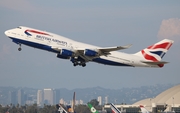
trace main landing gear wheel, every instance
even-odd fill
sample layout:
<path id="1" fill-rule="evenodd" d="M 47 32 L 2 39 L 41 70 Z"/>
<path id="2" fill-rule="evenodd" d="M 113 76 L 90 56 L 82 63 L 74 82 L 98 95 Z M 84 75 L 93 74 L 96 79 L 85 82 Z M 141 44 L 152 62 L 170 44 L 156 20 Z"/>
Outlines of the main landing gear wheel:
<path id="1" fill-rule="evenodd" d="M 77 66 L 78 65 L 84 67 L 87 65 L 85 64 L 87 63 L 83 62 L 78 63 L 80 62 L 75 62 L 74 61 L 73 66 Z"/>
<path id="2" fill-rule="evenodd" d="M 86 65 L 86 63 L 82 63 L 82 67 L 85 67 Z"/>
<path id="3" fill-rule="evenodd" d="M 78 65 L 78 62 L 74 62 L 73 65 L 76 66 Z"/>

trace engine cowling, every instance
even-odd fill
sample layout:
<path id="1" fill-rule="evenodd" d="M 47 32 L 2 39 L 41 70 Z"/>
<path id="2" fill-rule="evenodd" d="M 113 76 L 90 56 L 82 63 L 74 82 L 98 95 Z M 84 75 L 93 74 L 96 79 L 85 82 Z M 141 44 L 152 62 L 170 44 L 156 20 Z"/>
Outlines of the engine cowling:
<path id="1" fill-rule="evenodd" d="M 69 56 L 67 57 L 73 56 L 74 52 L 70 50 L 64 49 L 62 49 L 60 53 L 60 55 L 65 56 Z"/>
<path id="2" fill-rule="evenodd" d="M 70 59 L 70 56 L 64 56 L 58 53 L 57 56 L 58 58 L 65 59 Z"/>
<path id="3" fill-rule="evenodd" d="M 98 52 L 94 50 L 86 49 L 85 48 L 84 55 L 93 57 L 98 56 Z"/>

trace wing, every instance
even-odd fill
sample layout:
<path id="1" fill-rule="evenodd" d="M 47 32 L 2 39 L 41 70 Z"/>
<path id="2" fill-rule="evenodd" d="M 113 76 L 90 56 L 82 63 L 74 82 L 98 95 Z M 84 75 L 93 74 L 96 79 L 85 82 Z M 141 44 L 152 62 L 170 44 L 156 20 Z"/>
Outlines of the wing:
<path id="1" fill-rule="evenodd" d="M 121 46 L 111 47 L 99 48 L 101 47 L 93 48 L 64 48 L 56 46 L 52 46 L 51 49 L 52 49 L 59 52 L 57 55 L 58 58 L 69 59 L 71 58 L 71 61 L 76 65 L 74 62 L 78 63 L 76 62 L 80 61 L 83 65 L 87 62 L 91 61 L 96 58 L 99 58 L 101 56 L 106 56 L 111 54 L 110 52 L 119 50 L 126 49 L 130 47 L 131 47 L 131 45 L 127 45 L 125 46 Z"/>
<path id="2" fill-rule="evenodd" d="M 98 53 L 99 56 L 104 55 L 109 55 L 110 53 L 110 52 L 119 50 L 126 49 L 130 48 L 132 45 L 127 45 L 125 46 L 118 46 L 112 47 L 98 48 L 85 48 L 87 49 L 82 48 L 78 48 L 77 51 L 79 51 L 81 54 L 86 52 L 86 50 L 91 50 L 92 53 L 93 51 Z"/>
<path id="3" fill-rule="evenodd" d="M 126 49 L 130 48 L 132 45 L 128 45 L 124 46 L 120 46 L 112 47 L 102 48 L 98 49 L 103 52 L 108 52 L 115 51 L 119 50 Z"/>

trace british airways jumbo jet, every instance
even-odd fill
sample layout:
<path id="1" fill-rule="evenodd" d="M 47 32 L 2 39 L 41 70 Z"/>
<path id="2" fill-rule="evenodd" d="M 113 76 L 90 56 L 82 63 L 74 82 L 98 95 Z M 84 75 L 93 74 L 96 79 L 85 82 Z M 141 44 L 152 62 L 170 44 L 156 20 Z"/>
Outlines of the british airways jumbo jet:
<path id="1" fill-rule="evenodd" d="M 163 67 L 163 65 L 169 62 L 161 61 L 161 60 L 173 43 L 173 41 L 168 39 L 165 39 L 142 50 L 134 54 L 129 54 L 116 51 L 129 48 L 131 45 L 124 46 L 108 47 L 99 47 L 75 41 L 56 34 L 32 28 L 21 26 L 19 26 L 19 27 L 5 31 L 5 35 L 11 39 L 15 43 L 19 45 L 19 46 L 18 50 L 21 51 L 21 45 L 23 44 L 32 47 L 56 53 L 57 57 L 63 59 L 69 59 L 73 64 L 75 66 L 79 65 L 85 67 L 87 62 L 95 62 L 107 65 L 116 66 L 121 66 L 140 67 L 157 67 L 155 68 Z"/>

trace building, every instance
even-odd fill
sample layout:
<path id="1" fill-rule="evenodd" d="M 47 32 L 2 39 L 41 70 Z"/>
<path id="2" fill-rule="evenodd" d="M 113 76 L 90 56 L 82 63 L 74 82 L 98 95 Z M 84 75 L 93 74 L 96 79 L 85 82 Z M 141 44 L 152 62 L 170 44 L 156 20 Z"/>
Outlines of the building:
<path id="1" fill-rule="evenodd" d="M 153 113 L 163 112 L 164 113 L 174 113 L 172 112 L 180 113 L 180 85 L 176 85 L 178 86 L 175 86 L 161 93 L 154 98 L 148 98 L 137 102 L 132 105 L 114 105 L 124 113 L 139 113 L 140 111 L 140 110 L 139 106 L 141 105 L 145 106 L 145 108 L 149 111 Z M 110 105 L 105 105 L 104 107 L 107 111 L 109 110 L 110 112 Z"/>
<path id="2" fill-rule="evenodd" d="M 180 113 L 180 85 L 178 85 L 173 87 L 169 89 L 168 89 L 165 91 L 161 93 L 154 98 L 148 98 L 137 102 L 132 105 L 139 105 L 141 104 L 146 106 L 149 111 L 152 111 L 157 110 L 155 111 L 161 110 L 168 111 L 172 111 L 176 110 L 176 113 L 177 113 L 178 110 Z"/>
<path id="3" fill-rule="evenodd" d="M 108 102 L 108 96 L 106 96 L 104 102 L 104 104 L 107 104 Z"/>
<path id="4" fill-rule="evenodd" d="M 81 104 L 83 104 L 83 100 L 79 100 L 79 104 L 83 105 Z"/>
<path id="5" fill-rule="evenodd" d="M 18 104 L 20 105 L 24 105 L 25 103 L 24 94 L 24 90 L 23 89 L 19 89 L 17 95 Z"/>
<path id="6" fill-rule="evenodd" d="M 61 98 L 60 100 L 60 104 L 67 105 L 67 102 L 63 100 L 65 99 Z"/>
<path id="7" fill-rule="evenodd" d="M 43 91 L 42 90 L 38 90 L 37 95 L 37 104 L 38 106 L 42 106 L 43 105 L 43 101 L 44 99 L 43 98 L 44 94 L 43 96 Z"/>
<path id="8" fill-rule="evenodd" d="M 102 97 L 100 96 L 98 96 L 97 100 L 99 103 L 99 105 L 102 105 Z"/>
<path id="9" fill-rule="evenodd" d="M 44 104 L 50 105 L 54 105 L 55 102 L 54 101 L 55 96 L 54 98 L 54 93 L 53 89 L 44 89 L 44 93 L 43 91 L 44 97 Z"/>
<path id="10" fill-rule="evenodd" d="M 60 102 L 60 89 L 55 89 L 54 92 L 54 101 L 55 103 L 53 104 L 59 104 Z"/>
<path id="11" fill-rule="evenodd" d="M 17 103 L 17 92 L 15 91 L 9 91 L 9 103 L 12 103 L 10 104 L 16 105 Z"/>

